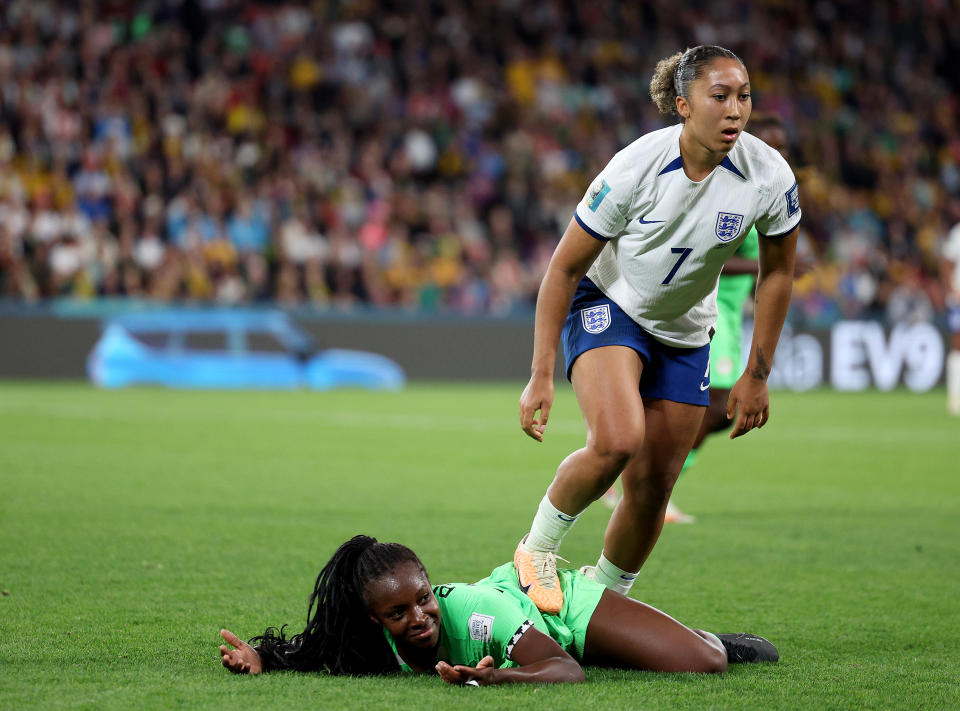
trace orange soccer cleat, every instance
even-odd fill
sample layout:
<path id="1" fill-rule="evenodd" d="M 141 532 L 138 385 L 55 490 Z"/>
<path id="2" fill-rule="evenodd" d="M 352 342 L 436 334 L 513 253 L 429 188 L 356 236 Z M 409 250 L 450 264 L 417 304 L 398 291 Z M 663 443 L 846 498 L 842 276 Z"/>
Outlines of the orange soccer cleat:
<path id="1" fill-rule="evenodd" d="M 557 557 L 555 553 L 546 551 L 530 551 L 525 546 L 526 537 L 518 545 L 515 552 L 514 561 L 518 576 L 520 588 L 526 593 L 542 612 L 550 614 L 557 614 L 562 610 L 563 596 L 557 573 Z"/>

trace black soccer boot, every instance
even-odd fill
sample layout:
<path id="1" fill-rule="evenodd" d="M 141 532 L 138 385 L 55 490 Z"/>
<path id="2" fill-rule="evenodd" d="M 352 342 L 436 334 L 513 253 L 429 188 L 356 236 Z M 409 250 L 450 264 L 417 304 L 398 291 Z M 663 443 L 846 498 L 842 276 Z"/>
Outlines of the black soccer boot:
<path id="1" fill-rule="evenodd" d="M 772 643 L 759 636 L 747 633 L 738 633 L 736 634 L 717 634 L 727 653 L 729 663 L 744 663 L 777 662 L 779 658 L 778 651 Z"/>

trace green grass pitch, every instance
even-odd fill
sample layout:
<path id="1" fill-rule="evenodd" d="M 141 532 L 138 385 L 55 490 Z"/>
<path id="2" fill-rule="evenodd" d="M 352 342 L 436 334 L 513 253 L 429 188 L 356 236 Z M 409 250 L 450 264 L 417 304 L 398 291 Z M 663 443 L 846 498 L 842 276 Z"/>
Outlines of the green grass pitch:
<path id="1" fill-rule="evenodd" d="M 732 442 L 722 436 L 708 441 L 695 469 L 678 483 L 676 502 L 699 518 L 693 526 L 667 526 L 633 593 L 690 625 L 716 631 L 753 631 L 771 638 L 782 652 L 779 665 L 732 668 L 725 676 L 671 675 L 591 669 L 584 686 L 451 688 L 434 677 L 339 679 L 318 675 L 231 676 L 218 664 L 218 629 L 226 625 L 247 639 L 273 623 L 302 628 L 314 575 L 339 543 L 358 531 L 408 544 L 422 556 L 434 582 L 475 580 L 511 557 L 559 460 L 583 442 L 582 424 L 570 389 L 560 389 L 544 445 L 526 439 L 515 422 L 520 385 L 417 384 L 400 393 L 209 393 L 140 389 L 105 393 L 80 383 L 4 383 L 0 393 L 0 708 L 250 708 L 665 709 L 960 708 L 960 420 L 946 416 L 943 393 L 773 393 L 772 419 L 765 429 Z M 598 503 L 583 516 L 560 551 L 575 565 L 595 562 L 608 512 Z"/>

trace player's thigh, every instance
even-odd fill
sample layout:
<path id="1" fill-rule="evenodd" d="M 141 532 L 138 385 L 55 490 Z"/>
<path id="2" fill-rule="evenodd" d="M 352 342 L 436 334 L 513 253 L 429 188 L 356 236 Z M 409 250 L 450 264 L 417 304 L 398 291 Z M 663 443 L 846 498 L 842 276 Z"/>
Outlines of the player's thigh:
<path id="1" fill-rule="evenodd" d="M 638 484 L 646 487 L 652 478 L 670 486 L 674 483 L 697 436 L 707 407 L 661 399 L 645 400 L 644 407 L 646 434 L 644 442 L 638 454 L 623 471 L 622 479 L 625 495 L 629 495 L 631 487 Z"/>
<path id="2" fill-rule="evenodd" d="M 611 345 L 584 351 L 575 361 L 571 370 L 571 382 L 586 424 L 588 443 L 600 439 L 606 440 L 628 434 L 630 438 L 638 438 L 637 447 L 643 438 L 644 422 L 644 408 L 639 392 L 639 383 L 644 364 L 636 351 L 627 346 Z"/>
<path id="3" fill-rule="evenodd" d="M 698 634 L 666 614 L 648 605 L 607 590 L 603 595 L 588 625 L 585 639 L 583 660 L 584 664 L 670 672 L 689 671 L 705 672 L 720 671 L 724 665 L 724 655 Z"/>

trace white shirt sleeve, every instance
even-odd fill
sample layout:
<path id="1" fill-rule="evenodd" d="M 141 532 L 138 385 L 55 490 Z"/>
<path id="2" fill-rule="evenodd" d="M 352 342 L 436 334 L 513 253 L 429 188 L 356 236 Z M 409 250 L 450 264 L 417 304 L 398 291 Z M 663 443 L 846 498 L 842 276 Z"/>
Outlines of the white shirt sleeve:
<path id="1" fill-rule="evenodd" d="M 626 161 L 617 153 L 590 185 L 584 197 L 575 210 L 575 220 L 590 234 L 603 242 L 617 237 L 625 230 L 636 187 L 636 181 L 630 169 L 622 164 Z"/>
<path id="2" fill-rule="evenodd" d="M 773 180 L 773 190 L 765 210 L 756 221 L 756 226 L 759 233 L 765 236 L 779 236 L 787 234 L 799 224 L 801 217 L 798 186 L 796 179 L 785 159 L 779 166 Z"/>

